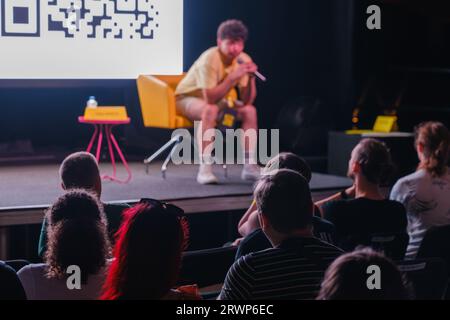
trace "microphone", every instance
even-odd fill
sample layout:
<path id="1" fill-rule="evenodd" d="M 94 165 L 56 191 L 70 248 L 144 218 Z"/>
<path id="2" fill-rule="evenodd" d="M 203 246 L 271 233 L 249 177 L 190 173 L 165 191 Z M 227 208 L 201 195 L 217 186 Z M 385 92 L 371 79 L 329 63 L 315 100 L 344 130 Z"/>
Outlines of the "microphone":
<path id="1" fill-rule="evenodd" d="M 264 82 L 268 81 L 267 80 L 267 78 L 259 72 L 257 71 L 256 70 L 253 74 L 259 79 Z M 237 61 L 238 64 L 243 64 L 245 63 L 243 59 L 242 58 L 238 58 Z"/>

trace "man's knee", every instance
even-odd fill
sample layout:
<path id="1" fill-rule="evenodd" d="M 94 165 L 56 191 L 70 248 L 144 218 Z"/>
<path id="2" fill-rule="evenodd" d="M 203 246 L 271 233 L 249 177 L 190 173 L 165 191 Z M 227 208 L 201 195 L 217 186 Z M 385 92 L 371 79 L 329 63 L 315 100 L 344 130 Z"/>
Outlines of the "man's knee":
<path id="1" fill-rule="evenodd" d="M 219 108 L 217 105 L 213 104 L 206 104 L 204 108 L 203 114 L 202 116 L 203 120 L 214 121 L 216 120 L 219 113 Z"/>
<path id="2" fill-rule="evenodd" d="M 243 109 L 242 111 L 244 118 L 249 120 L 253 120 L 257 118 L 257 111 L 255 107 L 256 106 L 250 105 L 246 105 Z"/>

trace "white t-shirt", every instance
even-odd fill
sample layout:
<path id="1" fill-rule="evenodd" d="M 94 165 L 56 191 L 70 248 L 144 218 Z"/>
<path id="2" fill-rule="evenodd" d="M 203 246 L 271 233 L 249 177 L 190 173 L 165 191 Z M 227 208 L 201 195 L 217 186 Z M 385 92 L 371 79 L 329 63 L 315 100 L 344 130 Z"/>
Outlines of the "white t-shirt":
<path id="1" fill-rule="evenodd" d="M 442 177 L 433 178 L 426 170 L 418 170 L 418 171 L 399 180 L 395 185 L 391 193 L 390 199 L 401 202 L 406 208 L 408 219 L 408 231 L 410 238 L 406 259 L 414 259 L 417 254 L 425 233 L 430 227 L 450 224 L 450 170 Z"/>
<path id="2" fill-rule="evenodd" d="M 106 275 L 106 268 L 96 275 L 90 275 L 86 284 L 81 283 L 81 290 L 76 289 L 72 290 L 68 289 L 66 279 L 50 279 L 46 277 L 47 265 L 45 264 L 31 264 L 21 269 L 18 273 L 18 276 L 24 288 L 28 300 L 94 300 L 99 298 Z"/>

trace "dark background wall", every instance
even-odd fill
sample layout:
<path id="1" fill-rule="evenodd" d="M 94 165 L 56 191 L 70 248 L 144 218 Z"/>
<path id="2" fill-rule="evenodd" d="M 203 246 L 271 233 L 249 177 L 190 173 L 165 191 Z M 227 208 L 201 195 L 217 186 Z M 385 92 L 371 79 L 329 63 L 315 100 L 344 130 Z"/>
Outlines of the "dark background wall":
<path id="1" fill-rule="evenodd" d="M 185 0 L 185 50 L 184 65 L 187 70 L 201 52 L 215 44 L 217 26 L 224 20 L 230 18 L 242 19 L 249 27 L 251 34 L 246 51 L 252 56 L 269 79 L 268 83 L 259 85 L 258 107 L 261 127 L 268 128 L 276 126 L 276 120 L 283 105 L 293 97 L 307 95 L 324 99 L 327 110 L 331 113 L 344 116 L 352 101 L 352 58 L 351 47 L 352 37 L 353 1 L 315 0 L 281 1 L 265 0 Z M 76 118 L 82 113 L 88 96 L 95 95 L 101 105 L 126 105 L 133 120 L 133 127 L 126 132 L 129 138 L 143 141 L 150 140 L 155 147 L 167 135 L 156 130 L 143 129 L 142 125 L 134 80 L 112 81 L 13 81 L 1 80 L 0 85 L 0 106 L 2 113 L 0 120 L 0 138 L 2 142 L 29 138 L 36 148 L 62 147 L 67 148 L 79 148 L 85 145 L 91 130 L 78 124 Z"/>
<path id="2" fill-rule="evenodd" d="M 322 140 L 314 140 L 321 135 L 326 135 L 327 129 L 346 129 L 351 127 L 352 112 L 355 107 L 361 108 L 359 128 L 370 128 L 377 114 L 396 112 L 400 117 L 400 130 L 410 130 L 419 122 L 432 119 L 449 122 L 450 80 L 450 6 L 441 1 L 395 0 L 217 0 L 185 0 L 184 41 L 184 65 L 186 71 L 204 50 L 216 44 L 216 28 L 224 19 L 235 18 L 243 20 L 251 30 L 246 49 L 270 81 L 259 84 L 259 94 L 256 103 L 259 110 L 259 123 L 262 128 L 281 128 L 282 147 L 306 154 L 295 141 L 309 142 L 308 150 L 315 145 L 323 145 Z M 88 96 L 95 95 L 101 105 L 126 105 L 133 122 L 121 135 L 130 151 L 149 152 L 169 137 L 170 132 L 143 128 L 135 80 L 46 81 L 16 81 L 0 80 L 0 155 L 6 142 L 18 140 L 30 140 L 36 149 L 82 149 L 91 133 L 90 129 L 77 123 L 77 116 L 82 114 Z M 321 108 L 311 130 L 300 131 L 298 125 L 304 115 L 295 111 L 300 97 L 311 97 L 321 102 Z M 371 31 L 366 28 L 367 7 L 374 3 L 380 5 L 382 12 L 382 30 Z"/>

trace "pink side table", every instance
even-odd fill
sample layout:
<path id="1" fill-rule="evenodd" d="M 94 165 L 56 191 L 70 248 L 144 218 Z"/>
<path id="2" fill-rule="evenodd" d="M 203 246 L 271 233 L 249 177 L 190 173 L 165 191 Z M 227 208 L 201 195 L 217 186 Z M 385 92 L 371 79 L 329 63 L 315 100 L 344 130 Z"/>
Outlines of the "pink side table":
<path id="1" fill-rule="evenodd" d="M 78 119 L 79 123 L 88 124 L 94 125 L 95 129 L 94 133 L 88 145 L 87 152 L 91 152 L 95 142 L 97 140 L 96 158 L 99 163 L 100 159 L 100 156 L 103 139 L 103 132 L 105 133 L 109 151 L 111 161 L 113 169 L 113 173 L 112 176 L 107 175 L 103 175 L 102 178 L 103 179 L 125 184 L 131 181 L 132 177 L 132 174 L 127 162 L 112 132 L 113 127 L 119 125 L 124 125 L 130 123 L 130 118 L 127 118 L 127 120 L 116 121 L 100 120 L 88 120 L 81 116 Z M 117 178 L 116 173 L 116 163 L 115 159 L 113 145 L 117 152 L 129 176 L 124 180 Z"/>

